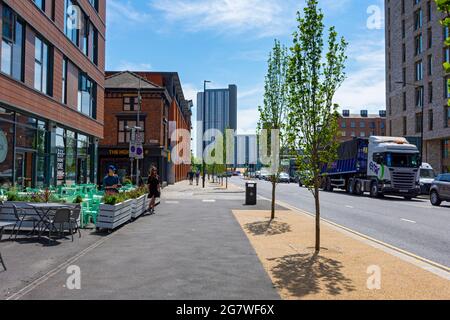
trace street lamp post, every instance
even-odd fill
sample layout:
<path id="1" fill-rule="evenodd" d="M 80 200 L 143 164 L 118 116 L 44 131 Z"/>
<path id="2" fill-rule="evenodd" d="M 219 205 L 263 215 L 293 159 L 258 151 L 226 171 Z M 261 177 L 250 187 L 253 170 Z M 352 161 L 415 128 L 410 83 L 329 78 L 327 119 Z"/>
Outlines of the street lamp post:
<path id="1" fill-rule="evenodd" d="M 422 101 L 421 110 L 422 108 L 421 117 L 421 130 L 420 135 L 421 133 L 420 140 L 420 159 L 422 163 L 424 159 L 423 156 L 424 134 L 424 107 L 423 94 L 422 97 Z M 394 82 L 397 84 L 402 84 L 403 86 L 407 86 L 406 85 L 414 87 L 415 89 L 419 88 L 423 88 L 423 86 L 411 83 L 401 81 L 399 82 Z"/>
<path id="2" fill-rule="evenodd" d="M 204 135 L 206 127 L 205 128 L 206 116 L 205 118 L 206 110 L 206 84 L 211 82 L 212 81 L 204 80 L 204 84 L 203 101 L 203 107 L 202 132 L 202 136 L 198 138 L 202 139 L 202 153 L 203 151 L 202 158 L 202 169 L 203 173 L 202 182 L 202 187 L 205 188 L 205 172 L 206 174 L 205 165 L 205 157 L 204 152 L 205 150 Z"/>

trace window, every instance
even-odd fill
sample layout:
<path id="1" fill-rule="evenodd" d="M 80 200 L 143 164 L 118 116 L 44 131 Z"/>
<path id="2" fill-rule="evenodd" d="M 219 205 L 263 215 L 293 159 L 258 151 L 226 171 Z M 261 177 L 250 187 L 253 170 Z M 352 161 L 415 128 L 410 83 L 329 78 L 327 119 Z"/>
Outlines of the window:
<path id="1" fill-rule="evenodd" d="M 403 135 L 407 135 L 407 117 L 404 116 L 403 119 Z"/>
<path id="2" fill-rule="evenodd" d="M 364 121 L 360 121 L 360 128 L 365 128 L 365 122 Z"/>
<path id="3" fill-rule="evenodd" d="M 351 121 L 351 128 L 356 128 L 356 122 L 355 121 Z"/>
<path id="4" fill-rule="evenodd" d="M 415 55 L 420 55 L 423 50 L 423 39 L 421 34 L 415 37 Z"/>
<path id="5" fill-rule="evenodd" d="M 415 131 L 416 133 L 420 133 L 422 129 L 422 122 L 423 118 L 422 117 L 422 113 L 417 113 L 415 116 Z"/>
<path id="6" fill-rule="evenodd" d="M 443 41 L 445 41 L 448 37 L 449 39 L 450 34 L 449 32 L 449 28 L 448 26 L 444 26 L 443 29 Z"/>
<path id="7" fill-rule="evenodd" d="M 428 87 L 428 102 L 431 104 L 433 101 L 433 86 L 432 82 L 429 82 Z"/>
<path id="8" fill-rule="evenodd" d="M 347 127 L 346 123 L 347 122 L 343 120 L 341 123 L 341 128 L 346 128 Z"/>
<path id="9" fill-rule="evenodd" d="M 367 134 L 363 131 L 361 132 L 360 133 L 360 137 L 365 137 L 366 135 Z"/>
<path id="10" fill-rule="evenodd" d="M 81 19 L 79 10 L 77 10 L 71 0 L 64 0 L 65 2 L 64 27 L 64 31 L 66 35 L 75 45 L 79 46 L 79 31 L 77 27 L 79 24 L 79 20 Z"/>
<path id="11" fill-rule="evenodd" d="M 346 131 L 341 131 L 341 135 L 342 137 L 346 137 L 347 134 Z"/>
<path id="12" fill-rule="evenodd" d="M 423 21 L 423 14 L 421 9 L 418 9 L 414 14 L 414 24 L 415 30 L 417 30 L 422 27 Z"/>
<path id="13" fill-rule="evenodd" d="M 444 52 L 443 56 L 444 58 L 444 62 L 450 62 L 450 48 L 448 47 L 446 48 L 444 48 Z"/>
<path id="14" fill-rule="evenodd" d="M 98 0 L 89 0 L 89 2 L 94 8 L 98 13 L 99 8 L 98 3 L 99 5 Z"/>
<path id="15" fill-rule="evenodd" d="M 3 20 L 2 31 L 1 56 L 1 70 L 2 72 L 11 76 L 17 80 L 22 81 L 24 80 L 24 49 L 25 43 L 24 38 L 24 30 L 25 32 L 24 24 L 12 10 L 3 3 L 2 16 L 2 22 Z"/>
<path id="16" fill-rule="evenodd" d="M 136 126 L 137 122 L 136 120 L 119 120 L 118 123 L 118 143 L 129 143 L 131 139 L 131 132 L 130 128 L 132 128 Z M 144 131 L 141 131 L 145 137 L 145 132 L 144 121 L 139 121 L 139 127 Z"/>
<path id="17" fill-rule="evenodd" d="M 428 74 L 430 77 L 433 73 L 433 62 L 432 55 L 428 55 Z"/>
<path id="18" fill-rule="evenodd" d="M 126 111 L 137 111 L 139 108 L 139 104 L 138 97 L 136 96 L 132 96 L 128 97 L 124 97 L 123 104 L 123 110 Z"/>
<path id="19" fill-rule="evenodd" d="M 370 122 L 369 126 L 372 130 L 373 129 L 376 127 L 375 122 L 371 121 L 373 122 Z"/>
<path id="20" fill-rule="evenodd" d="M 406 31 L 405 20 L 402 20 L 402 38 L 404 39 L 406 35 Z"/>
<path id="21" fill-rule="evenodd" d="M 431 131 L 432 131 L 434 126 L 433 111 L 432 109 L 429 109 L 428 114 L 428 130 Z"/>
<path id="22" fill-rule="evenodd" d="M 96 84 L 84 73 L 80 72 L 79 78 L 78 99 L 78 111 L 92 118 L 96 119 Z"/>
<path id="23" fill-rule="evenodd" d="M 82 52 L 87 56 L 89 51 L 89 39 L 90 23 L 88 18 L 87 15 L 83 14 L 83 23 L 80 34 L 80 44 Z"/>
<path id="24" fill-rule="evenodd" d="M 50 49 L 47 43 L 42 39 L 37 36 L 35 38 L 35 63 L 34 88 L 44 93 L 45 94 L 52 95 L 51 80 L 51 63 L 50 59 L 51 55 Z"/>
<path id="25" fill-rule="evenodd" d="M 402 86 L 405 87 L 406 87 L 406 68 L 403 68 L 402 71 L 402 83 L 403 81 Z"/>
<path id="26" fill-rule="evenodd" d="M 406 96 L 406 92 L 403 92 L 403 100 L 402 98 L 403 102 L 403 111 L 406 111 L 407 109 L 407 104 L 406 100 L 407 100 Z"/>
<path id="27" fill-rule="evenodd" d="M 447 128 L 449 127 L 450 123 L 450 107 L 446 106 L 444 108 L 444 127 Z"/>
<path id="28" fill-rule="evenodd" d="M 417 89 L 416 87 L 415 97 L 416 107 L 422 108 L 424 104 L 424 91 L 423 87 L 418 87 Z"/>
<path id="29" fill-rule="evenodd" d="M 432 12 L 431 1 L 429 0 L 427 3 L 427 17 L 428 21 L 431 21 L 432 16 Z"/>
<path id="30" fill-rule="evenodd" d="M 423 65 L 422 61 L 417 61 L 415 65 L 415 81 L 419 81 L 423 80 Z"/>
<path id="31" fill-rule="evenodd" d="M 98 32 L 96 28 L 94 27 L 92 23 L 90 23 L 89 26 L 89 50 L 88 54 L 87 54 L 92 62 L 96 65 L 98 65 Z"/>
<path id="32" fill-rule="evenodd" d="M 67 68 L 68 62 L 66 58 L 63 59 L 62 72 L 62 103 L 66 104 L 67 102 Z"/>
<path id="33" fill-rule="evenodd" d="M 45 11 L 45 0 L 34 0 L 35 4 L 43 11 Z"/>
<path id="34" fill-rule="evenodd" d="M 406 62 L 406 45 L 404 44 L 402 44 L 402 62 Z"/>
<path id="35" fill-rule="evenodd" d="M 449 88 L 450 82 L 449 84 L 449 79 L 447 78 L 445 78 L 443 82 L 444 86 L 444 99 L 450 99 Z"/>
<path id="36" fill-rule="evenodd" d="M 428 45 L 428 49 L 431 49 L 433 44 L 432 34 L 432 30 L 430 27 L 428 30 L 427 37 L 428 43 L 427 41 Z"/>

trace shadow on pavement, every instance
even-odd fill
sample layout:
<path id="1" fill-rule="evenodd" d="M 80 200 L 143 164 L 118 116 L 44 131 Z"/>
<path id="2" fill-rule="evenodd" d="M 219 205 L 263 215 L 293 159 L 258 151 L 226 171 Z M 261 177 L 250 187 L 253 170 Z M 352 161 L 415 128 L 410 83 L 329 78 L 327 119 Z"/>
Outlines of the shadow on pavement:
<path id="1" fill-rule="evenodd" d="M 272 220 L 274 221 L 264 221 L 249 223 L 244 226 L 246 230 L 255 236 L 265 235 L 269 236 L 278 235 L 286 233 L 291 232 L 291 228 L 289 224 Z"/>
<path id="2" fill-rule="evenodd" d="M 282 257 L 268 260 L 275 261 L 277 263 L 271 270 L 275 280 L 275 285 L 280 289 L 288 290 L 291 295 L 295 298 L 301 298 L 310 294 L 320 294 L 321 290 L 326 290 L 325 294 L 337 296 L 343 292 L 350 292 L 355 290 L 355 287 L 350 279 L 344 276 L 341 271 L 343 267 L 342 263 L 336 260 L 324 257 L 319 254 L 301 254 L 289 255 Z"/>

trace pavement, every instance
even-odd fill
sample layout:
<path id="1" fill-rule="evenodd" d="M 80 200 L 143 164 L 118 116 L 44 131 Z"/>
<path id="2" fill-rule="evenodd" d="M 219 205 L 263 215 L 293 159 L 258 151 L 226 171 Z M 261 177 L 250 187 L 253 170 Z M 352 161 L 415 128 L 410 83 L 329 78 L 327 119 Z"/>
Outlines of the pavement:
<path id="1" fill-rule="evenodd" d="M 373 199 L 367 196 L 361 197 L 349 195 L 344 192 L 338 190 L 332 193 L 326 192 L 321 192 L 321 217 L 378 240 L 394 246 L 450 268 L 450 203 L 443 203 L 443 207 L 433 207 L 427 198 L 416 199 L 408 201 L 398 197 L 386 197 L 382 199 Z M 297 208 L 311 213 L 315 213 L 314 199 L 311 193 L 305 188 L 301 188 L 296 184 L 278 184 L 277 189 L 277 200 Z M 258 181 L 258 195 L 265 198 L 271 199 L 271 183 L 263 181 Z M 241 177 L 231 178 L 231 183 L 242 188 L 245 182 Z"/>
<path id="2" fill-rule="evenodd" d="M 161 202 L 155 215 L 143 217 L 123 227 L 109 235 L 89 235 L 73 242 L 63 240 L 57 248 L 48 248 L 36 243 L 28 244 L 13 242 L 2 243 L 2 252 L 8 264 L 8 271 L 0 273 L 0 290 L 3 298 L 16 299 L 100 299 L 104 300 L 117 299 L 194 299 L 221 299 L 247 299 L 254 300 L 281 299 L 261 264 L 253 248 L 232 213 L 232 209 L 248 210 L 243 204 L 243 193 L 237 189 L 226 191 L 218 184 L 208 184 L 206 190 L 183 182 L 163 190 Z M 81 289 L 71 289 L 67 282 L 71 275 L 67 273 L 69 266 L 77 266 L 81 272 Z M 269 202 L 262 200 L 256 208 L 266 211 L 270 206 Z"/>
<path id="3" fill-rule="evenodd" d="M 302 212 L 281 210 L 277 211 L 275 220 L 270 221 L 270 211 L 241 211 L 237 210 L 233 212 L 255 249 L 262 263 L 283 299 L 334 300 L 450 300 L 450 273 L 439 271 L 432 272 L 426 264 L 403 257 L 386 249 L 325 222 L 321 222 L 321 251 L 315 254 L 315 218 Z"/>

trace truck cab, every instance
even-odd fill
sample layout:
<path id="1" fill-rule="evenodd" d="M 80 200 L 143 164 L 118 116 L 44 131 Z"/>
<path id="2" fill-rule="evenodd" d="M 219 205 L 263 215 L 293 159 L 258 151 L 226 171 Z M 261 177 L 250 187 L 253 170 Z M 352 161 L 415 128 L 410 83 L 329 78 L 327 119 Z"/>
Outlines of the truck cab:
<path id="1" fill-rule="evenodd" d="M 419 182 L 421 161 L 419 151 L 415 145 L 409 144 L 405 138 L 397 137 L 380 137 L 374 136 L 369 138 L 368 154 L 367 179 L 366 184 L 369 183 L 370 191 L 372 196 L 387 194 L 401 196 L 410 199 L 420 194 L 420 186 Z"/>
<path id="2" fill-rule="evenodd" d="M 422 165 L 420 168 L 420 184 L 421 194 L 424 195 L 429 195 L 430 193 L 430 189 L 433 182 L 436 177 L 436 174 L 431 165 L 427 163 L 422 163 Z"/>

